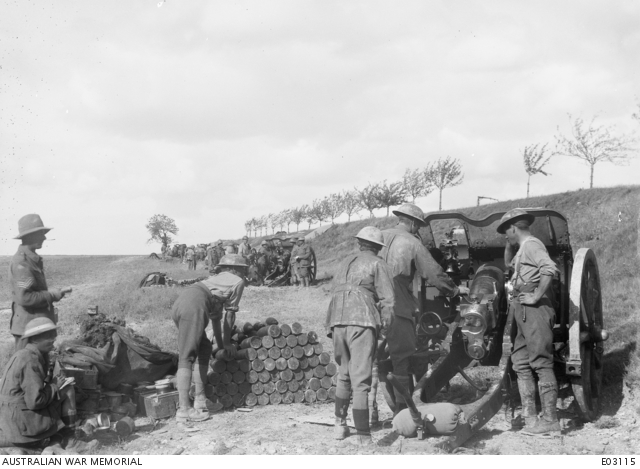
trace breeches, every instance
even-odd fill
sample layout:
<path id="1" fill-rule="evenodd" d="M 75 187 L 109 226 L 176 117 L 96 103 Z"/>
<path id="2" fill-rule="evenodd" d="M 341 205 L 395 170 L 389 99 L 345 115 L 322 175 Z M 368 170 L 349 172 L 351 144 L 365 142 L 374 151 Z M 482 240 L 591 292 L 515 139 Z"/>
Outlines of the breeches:
<path id="1" fill-rule="evenodd" d="M 533 371 L 537 374 L 540 382 L 556 382 L 553 370 L 553 326 L 555 322 L 555 313 L 548 298 L 544 297 L 536 306 L 527 306 L 519 304 L 514 300 L 511 304 L 517 329 L 514 341 L 514 346 L 511 358 L 514 370 L 520 379 L 533 380 Z"/>
<path id="2" fill-rule="evenodd" d="M 196 288 L 189 288 L 182 293 L 174 305 L 172 313 L 172 317 L 178 329 L 178 351 L 179 357 L 178 368 L 187 368 L 191 369 L 196 359 L 200 364 L 208 363 L 212 350 L 212 342 L 206 337 L 205 330 L 209 320 L 207 316 L 208 308 L 206 293 L 201 290 Z"/>
<path id="3" fill-rule="evenodd" d="M 387 338 L 390 356 L 393 367 L 393 374 L 401 376 L 410 375 L 409 358 L 415 352 L 416 348 L 415 326 L 413 320 L 397 316 L 393 316 L 387 332 Z"/>
<path id="4" fill-rule="evenodd" d="M 372 368 L 377 343 L 376 332 L 373 328 L 357 326 L 333 326 L 334 357 L 338 367 L 338 378 L 336 392 L 336 397 L 349 400 L 351 390 L 353 392 L 353 409 L 368 409 L 368 395 L 372 382 Z"/>
<path id="5" fill-rule="evenodd" d="M 310 268 L 307 266 L 298 266 L 297 271 L 297 276 L 300 278 L 310 278 Z"/>

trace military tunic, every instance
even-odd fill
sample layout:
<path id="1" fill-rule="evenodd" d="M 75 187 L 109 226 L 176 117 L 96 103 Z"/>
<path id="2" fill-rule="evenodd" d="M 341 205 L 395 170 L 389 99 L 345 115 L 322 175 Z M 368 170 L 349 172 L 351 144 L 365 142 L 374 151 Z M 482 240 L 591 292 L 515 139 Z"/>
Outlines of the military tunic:
<path id="1" fill-rule="evenodd" d="M 298 276 L 301 278 L 310 278 L 310 269 L 313 252 L 312 248 L 306 244 L 302 244 L 301 246 L 297 246 L 298 248 L 297 257 L 299 258 L 298 265 Z"/>
<path id="2" fill-rule="evenodd" d="M 18 351 L 10 358 L 2 379 L 0 383 L 0 440 L 16 443 L 33 443 L 49 437 L 61 430 L 65 425 L 62 420 L 62 403 L 58 396 L 59 392 L 57 385 L 50 383 L 45 383 L 46 374 L 44 357 L 35 345 L 30 343 L 24 348 Z"/>
<path id="3" fill-rule="evenodd" d="M 53 303 L 59 301 L 63 295 L 59 289 L 48 289 L 45 277 L 42 258 L 26 246 L 21 244 L 10 262 L 9 277 L 12 293 L 12 315 L 10 323 L 10 332 L 15 336 L 23 336 L 26 324 L 31 320 L 40 317 L 46 317 L 56 322 Z"/>
<path id="4" fill-rule="evenodd" d="M 251 253 L 251 248 L 249 244 L 241 243 L 238 248 L 238 254 L 241 255 L 247 259 L 248 259 Z"/>
<path id="5" fill-rule="evenodd" d="M 557 266 L 550 257 L 543 243 L 537 238 L 530 236 L 524 240 L 511 263 L 514 273 L 511 280 L 514 287 L 514 294 L 511 304 L 517 329 L 511 356 L 514 371 L 523 379 L 533 380 L 533 371 L 539 376 L 540 382 L 555 382 L 555 376 L 553 372 L 553 327 L 555 323 L 555 313 L 550 292 L 546 292 L 536 305 L 521 305 L 517 299 L 518 293 L 533 293 L 537 289 L 542 275 L 556 276 L 559 272 Z"/>
<path id="6" fill-rule="evenodd" d="M 334 348 L 334 357 L 339 367 L 336 396 L 340 401 L 348 404 L 351 390 L 353 390 L 353 401 L 354 419 L 360 411 L 368 411 L 368 394 L 371 388 L 373 363 L 376 349 L 378 331 L 382 323 L 381 317 L 388 321 L 393 316 L 394 302 L 393 272 L 383 260 L 370 251 L 362 251 L 349 257 L 341 263 L 334 278 L 332 297 L 326 316 L 325 325 L 329 337 L 333 336 Z M 368 427 L 368 422 L 356 422 L 356 428 L 360 425 Z"/>
<path id="7" fill-rule="evenodd" d="M 406 230 L 402 224 L 393 228 L 382 231 L 385 245 L 380 253 L 380 257 L 388 263 L 393 272 L 395 284 L 395 312 L 393 320 L 389 327 L 387 335 L 389 350 L 394 369 L 394 374 L 403 375 L 409 375 L 409 363 L 408 358 L 415 352 L 416 342 L 413 315 L 419 308 L 419 303 L 413 292 L 413 285 L 414 277 L 424 278 L 432 285 L 447 296 L 454 296 L 459 292 L 455 284 L 432 257 L 418 238 Z"/>

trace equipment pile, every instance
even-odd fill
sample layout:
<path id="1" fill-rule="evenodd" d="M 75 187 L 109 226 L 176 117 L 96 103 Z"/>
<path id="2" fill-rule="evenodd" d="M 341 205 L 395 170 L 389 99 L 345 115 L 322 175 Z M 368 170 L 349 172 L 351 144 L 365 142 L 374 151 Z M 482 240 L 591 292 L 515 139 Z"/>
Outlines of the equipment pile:
<path id="1" fill-rule="evenodd" d="M 268 318 L 265 322 L 245 323 L 241 330 L 237 329 L 233 337 L 237 350 L 234 358 L 229 357 L 223 348 L 214 348 L 214 357 L 210 363 L 211 369 L 208 374 L 207 397 L 214 402 L 220 402 L 225 408 L 247 406 L 325 401 L 334 400 L 337 375 L 337 365 L 331 361 L 330 353 L 324 352 L 315 331 L 304 332 L 302 326 L 297 322 L 290 325 L 280 324 L 273 318 Z"/>

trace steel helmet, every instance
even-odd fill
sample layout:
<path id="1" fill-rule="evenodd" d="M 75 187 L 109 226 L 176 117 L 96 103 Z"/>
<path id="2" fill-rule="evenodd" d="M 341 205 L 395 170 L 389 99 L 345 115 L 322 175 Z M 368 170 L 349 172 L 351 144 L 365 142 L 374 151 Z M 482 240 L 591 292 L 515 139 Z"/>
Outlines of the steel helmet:
<path id="1" fill-rule="evenodd" d="M 268 242 L 265 240 L 264 239 L 261 243 L 261 245 L 268 245 Z"/>
<path id="2" fill-rule="evenodd" d="M 521 208 L 515 208 L 508 211 L 503 215 L 497 228 L 497 232 L 504 235 L 509 226 L 520 220 L 525 220 L 532 224 L 536 218 L 531 214 Z"/>
<path id="3" fill-rule="evenodd" d="M 373 226 L 366 226 L 359 231 L 355 238 L 376 244 L 382 247 L 386 246 L 384 242 L 383 236 L 381 230 Z"/>
<path id="4" fill-rule="evenodd" d="M 425 224 L 424 219 L 424 214 L 422 210 L 416 205 L 411 203 L 405 203 L 397 209 L 392 211 L 394 215 L 398 216 L 402 215 L 408 217 L 417 221 L 423 225 Z"/>
<path id="5" fill-rule="evenodd" d="M 244 257 L 240 255 L 236 254 L 228 254 L 223 256 L 218 265 L 220 266 L 241 267 L 248 267 L 248 266 Z"/>
<path id="6" fill-rule="evenodd" d="M 24 334 L 21 336 L 24 338 L 32 337 L 53 330 L 58 329 L 58 326 L 55 325 L 51 319 L 44 317 L 41 317 L 30 320 L 26 325 Z"/>

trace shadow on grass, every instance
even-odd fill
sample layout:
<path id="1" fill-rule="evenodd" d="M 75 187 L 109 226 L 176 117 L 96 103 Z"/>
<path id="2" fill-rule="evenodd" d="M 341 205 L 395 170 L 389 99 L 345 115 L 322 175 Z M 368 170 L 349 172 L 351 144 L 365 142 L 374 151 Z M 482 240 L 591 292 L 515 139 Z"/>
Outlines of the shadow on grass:
<path id="1" fill-rule="evenodd" d="M 635 341 L 626 344 L 623 348 L 605 354 L 602 365 L 604 369 L 603 379 L 602 414 L 610 416 L 615 415 L 621 407 L 623 400 L 623 381 L 626 369 L 629 364 L 632 354 L 636 351 L 637 345 Z"/>

